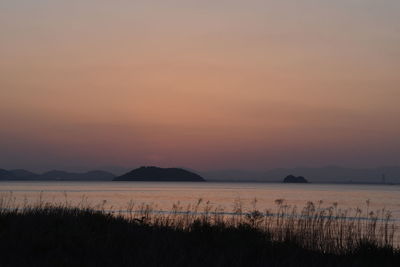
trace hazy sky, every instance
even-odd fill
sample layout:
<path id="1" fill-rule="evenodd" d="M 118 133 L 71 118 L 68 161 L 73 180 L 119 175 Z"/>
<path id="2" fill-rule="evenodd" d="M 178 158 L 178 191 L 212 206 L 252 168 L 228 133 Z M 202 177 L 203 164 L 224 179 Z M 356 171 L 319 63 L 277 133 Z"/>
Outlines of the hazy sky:
<path id="1" fill-rule="evenodd" d="M 0 168 L 17 168 L 44 169 L 80 167 L 93 168 L 108 165 L 136 166 L 141 165 L 182 166 L 198 169 L 266 169 L 276 167 L 339 165 L 360 167 L 400 164 L 400 0 L 241 0 L 156 1 L 108 0 L 1 0 L 0 5 Z"/>

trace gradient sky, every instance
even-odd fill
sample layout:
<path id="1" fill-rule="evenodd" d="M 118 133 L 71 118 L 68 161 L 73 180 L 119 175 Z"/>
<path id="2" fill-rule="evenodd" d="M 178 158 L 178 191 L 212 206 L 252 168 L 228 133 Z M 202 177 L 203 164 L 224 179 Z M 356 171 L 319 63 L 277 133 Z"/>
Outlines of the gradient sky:
<path id="1" fill-rule="evenodd" d="M 374 167 L 380 165 L 400 165 L 400 0 L 246 0 L 159 1 L 101 0 L 1 0 L 0 6 L 0 168 L 26 168 L 36 170 L 59 168 L 95 168 L 100 166 L 117 165 L 133 167 L 141 165 L 180 166 L 204 170 L 217 169 L 265 169 L 280 167 L 338 165 L 360 167 Z"/>

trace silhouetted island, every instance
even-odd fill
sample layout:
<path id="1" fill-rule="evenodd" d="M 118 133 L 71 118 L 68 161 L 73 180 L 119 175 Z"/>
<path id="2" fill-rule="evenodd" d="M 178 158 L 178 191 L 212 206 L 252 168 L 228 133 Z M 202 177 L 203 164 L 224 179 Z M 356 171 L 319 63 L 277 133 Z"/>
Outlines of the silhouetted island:
<path id="1" fill-rule="evenodd" d="M 284 178 L 283 183 L 308 183 L 308 181 L 302 176 L 297 176 L 297 177 L 292 175 L 288 175 L 288 176 Z"/>
<path id="2" fill-rule="evenodd" d="M 158 167 L 150 166 L 148 167 L 141 167 L 133 170 L 125 174 L 118 177 L 114 178 L 114 181 L 192 181 L 196 182 L 205 181 L 201 176 L 195 173 L 179 168 L 160 168 Z"/>

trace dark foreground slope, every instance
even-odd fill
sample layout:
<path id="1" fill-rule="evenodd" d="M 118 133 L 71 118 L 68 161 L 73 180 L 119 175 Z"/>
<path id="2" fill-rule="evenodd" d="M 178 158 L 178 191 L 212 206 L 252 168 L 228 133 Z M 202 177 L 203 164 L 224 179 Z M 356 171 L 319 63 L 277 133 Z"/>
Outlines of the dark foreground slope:
<path id="1" fill-rule="evenodd" d="M 129 220 L 93 211 L 68 208 L 38 208 L 22 212 L 0 211 L 0 266 L 381 266 L 400 266 L 400 255 L 391 248 L 383 248 L 369 244 L 361 245 L 356 249 L 340 255 L 325 254 L 320 251 L 314 251 L 303 249 L 294 242 L 273 242 L 268 235 L 246 224 L 235 227 L 205 223 L 200 220 L 196 221 L 186 228 L 173 227 L 159 224 L 153 225 L 137 220 Z"/>
<path id="2" fill-rule="evenodd" d="M 204 181 L 204 179 L 199 175 L 195 173 L 179 168 L 162 168 L 150 166 L 151 167 L 141 167 L 133 170 L 121 176 L 115 178 L 114 181 Z"/>

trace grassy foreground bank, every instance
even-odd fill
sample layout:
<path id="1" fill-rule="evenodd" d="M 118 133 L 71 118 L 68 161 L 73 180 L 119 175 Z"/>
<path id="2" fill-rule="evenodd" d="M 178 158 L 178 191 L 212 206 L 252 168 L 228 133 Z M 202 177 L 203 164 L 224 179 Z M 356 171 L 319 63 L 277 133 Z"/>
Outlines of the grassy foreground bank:
<path id="1" fill-rule="evenodd" d="M 122 216 L 82 207 L 40 205 L 21 209 L 0 209 L 0 266 L 400 266 L 400 251 L 394 248 L 390 236 L 381 236 L 391 228 L 388 222 L 353 220 L 342 220 L 319 213 L 310 206 L 304 208 L 302 212 L 310 212 L 304 216 L 268 216 L 255 210 L 242 216 L 220 216 L 216 213 L 203 213 L 177 212 L 168 215 L 152 213 L 148 206 L 142 206 L 141 211 Z"/>

